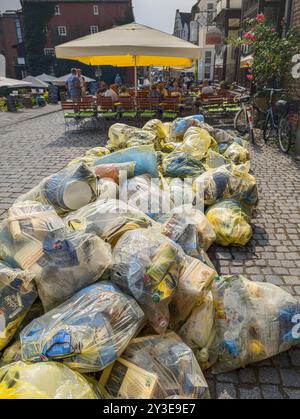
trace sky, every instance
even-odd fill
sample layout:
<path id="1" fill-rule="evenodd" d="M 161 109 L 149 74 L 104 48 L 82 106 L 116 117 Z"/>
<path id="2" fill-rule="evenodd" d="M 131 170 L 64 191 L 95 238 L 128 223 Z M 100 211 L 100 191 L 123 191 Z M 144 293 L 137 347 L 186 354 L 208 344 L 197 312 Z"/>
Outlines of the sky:
<path id="1" fill-rule="evenodd" d="M 192 5 L 196 3 L 196 0 L 133 0 L 136 21 L 167 32 L 173 33 L 175 14 L 176 9 L 180 9 L 181 11 L 188 12 L 191 10 Z M 20 0 L 0 0 L 0 11 L 11 10 L 20 8 Z"/>

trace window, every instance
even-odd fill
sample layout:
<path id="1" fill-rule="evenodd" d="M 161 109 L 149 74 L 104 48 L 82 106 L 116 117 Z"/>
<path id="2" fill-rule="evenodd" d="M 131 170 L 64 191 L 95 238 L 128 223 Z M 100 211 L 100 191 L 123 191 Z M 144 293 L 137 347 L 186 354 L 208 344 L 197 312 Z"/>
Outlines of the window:
<path id="1" fill-rule="evenodd" d="M 94 25 L 90 27 L 90 30 L 91 34 L 94 34 L 99 32 L 99 27 L 96 25 Z"/>
<path id="2" fill-rule="evenodd" d="M 55 12 L 54 13 L 56 16 L 61 15 L 60 10 L 60 6 L 58 5 L 56 6 L 55 7 Z"/>
<path id="3" fill-rule="evenodd" d="M 15 21 L 17 37 L 19 43 L 22 43 L 23 41 L 23 36 L 21 27 L 20 22 L 19 18 L 18 20 L 17 18 Z"/>
<path id="4" fill-rule="evenodd" d="M 67 36 L 67 30 L 66 26 L 59 26 L 58 29 L 58 34 L 61 36 Z"/>
<path id="5" fill-rule="evenodd" d="M 93 14 L 95 15 L 99 15 L 99 6 L 98 5 L 94 5 L 93 8 Z"/>
<path id="6" fill-rule="evenodd" d="M 205 65 L 204 78 L 206 79 L 210 79 L 211 77 L 211 72 L 212 56 L 212 52 L 210 51 L 206 51 L 205 54 Z"/>
<path id="7" fill-rule="evenodd" d="M 44 55 L 47 56 L 53 56 L 55 55 L 54 48 L 45 48 L 44 51 Z"/>

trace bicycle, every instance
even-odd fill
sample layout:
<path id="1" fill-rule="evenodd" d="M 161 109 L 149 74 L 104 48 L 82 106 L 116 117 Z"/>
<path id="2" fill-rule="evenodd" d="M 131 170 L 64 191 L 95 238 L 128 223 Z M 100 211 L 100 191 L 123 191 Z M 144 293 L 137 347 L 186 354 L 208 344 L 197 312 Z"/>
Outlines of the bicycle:
<path id="1" fill-rule="evenodd" d="M 259 109 L 252 102 L 252 97 L 248 95 L 242 95 L 238 97 L 237 96 L 236 101 L 241 105 L 241 109 L 237 113 L 234 120 L 234 127 L 239 133 L 243 134 L 249 133 L 249 139 L 254 145 L 255 139 L 254 129 L 259 118 Z"/>
<path id="2" fill-rule="evenodd" d="M 284 153 L 288 153 L 292 145 L 292 127 L 288 119 L 289 107 L 288 102 L 284 100 L 280 100 L 276 101 L 275 105 L 275 109 L 278 113 L 274 113 L 273 106 L 273 97 L 275 93 L 284 93 L 284 89 L 264 88 L 264 92 L 269 92 L 270 94 L 268 105 L 268 109 L 263 132 L 263 136 L 265 144 L 268 144 L 269 140 L 274 137 L 279 140 L 279 145 L 281 149 Z"/>

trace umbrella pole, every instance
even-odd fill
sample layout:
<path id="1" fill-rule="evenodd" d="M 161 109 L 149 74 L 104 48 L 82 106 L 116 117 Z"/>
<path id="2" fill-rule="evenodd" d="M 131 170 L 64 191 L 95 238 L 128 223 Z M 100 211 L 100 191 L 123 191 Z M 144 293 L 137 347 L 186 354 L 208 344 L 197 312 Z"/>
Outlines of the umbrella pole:
<path id="1" fill-rule="evenodd" d="M 135 66 L 134 64 L 135 74 L 135 97 L 137 97 L 138 84 L 137 75 L 137 64 L 136 55 L 134 58 L 134 62 Z"/>

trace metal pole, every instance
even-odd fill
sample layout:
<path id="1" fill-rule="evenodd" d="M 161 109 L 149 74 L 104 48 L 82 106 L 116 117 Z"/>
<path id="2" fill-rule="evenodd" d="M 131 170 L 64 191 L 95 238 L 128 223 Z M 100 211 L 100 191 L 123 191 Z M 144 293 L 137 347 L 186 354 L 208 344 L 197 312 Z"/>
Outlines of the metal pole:
<path id="1" fill-rule="evenodd" d="M 137 63 L 136 56 L 134 57 L 134 61 L 135 67 L 134 65 L 135 71 L 135 96 L 137 97 L 138 84 L 137 69 Z"/>

